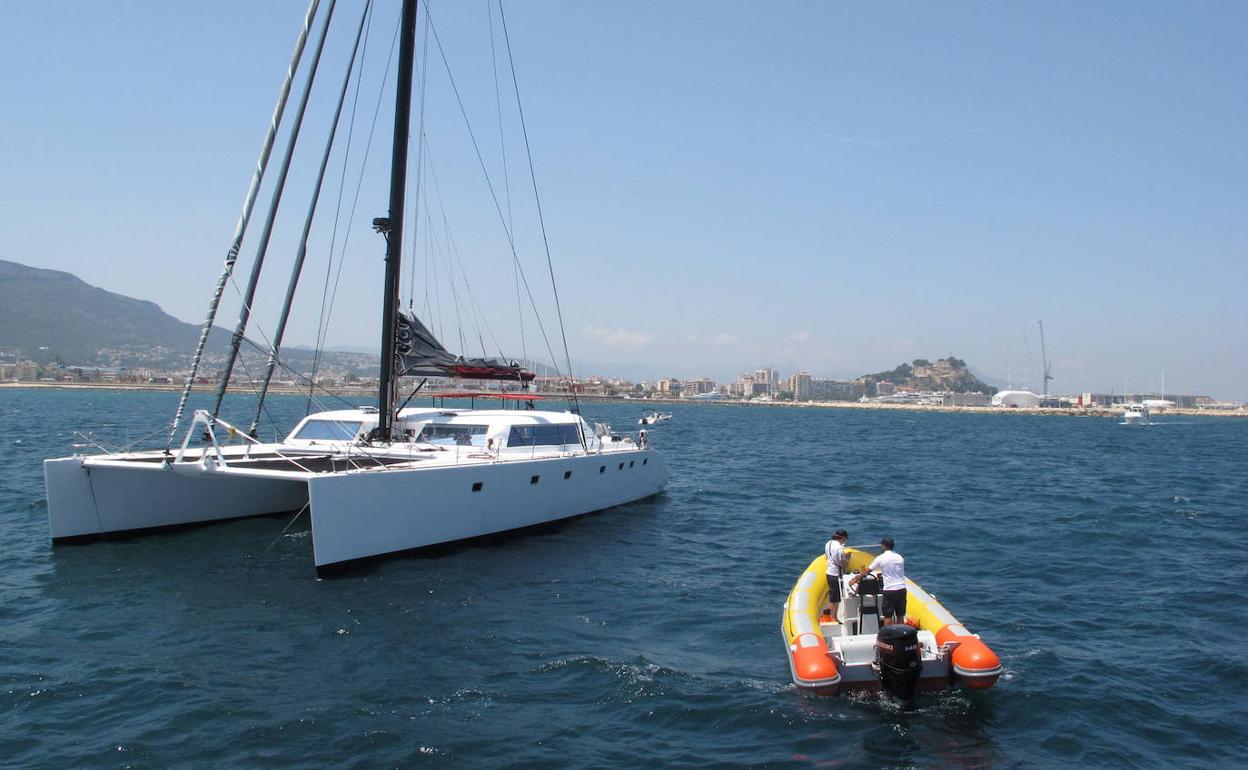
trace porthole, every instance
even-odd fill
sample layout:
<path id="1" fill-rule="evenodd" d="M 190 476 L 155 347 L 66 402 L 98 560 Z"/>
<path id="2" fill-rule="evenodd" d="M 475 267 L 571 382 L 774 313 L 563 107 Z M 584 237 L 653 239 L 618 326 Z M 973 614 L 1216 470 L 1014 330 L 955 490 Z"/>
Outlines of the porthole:
<path id="1" fill-rule="evenodd" d="M 599 471 L 600 474 L 605 473 L 606 467 L 605 465 L 601 465 Z"/>
<path id="2" fill-rule="evenodd" d="M 643 466 L 648 464 L 648 458 L 644 458 L 643 461 Z"/>
<path id="3" fill-rule="evenodd" d="M 629 467 L 632 468 L 635 466 L 635 461 L 629 461 Z"/>
<path id="4" fill-rule="evenodd" d="M 539 482 L 540 476 L 538 475 L 533 475 L 530 480 L 530 484 L 533 485 L 537 484 Z"/>
<path id="5" fill-rule="evenodd" d="M 625 463 L 621 462 L 618 467 L 619 470 L 623 470 L 624 468 L 624 464 Z"/>
<path id="6" fill-rule="evenodd" d="M 477 492 L 482 491 L 483 487 L 483 482 L 476 482 L 472 484 L 472 492 Z"/>
<path id="7" fill-rule="evenodd" d="M 570 479 L 572 475 L 572 471 L 570 470 L 566 470 L 563 477 L 566 480 Z"/>

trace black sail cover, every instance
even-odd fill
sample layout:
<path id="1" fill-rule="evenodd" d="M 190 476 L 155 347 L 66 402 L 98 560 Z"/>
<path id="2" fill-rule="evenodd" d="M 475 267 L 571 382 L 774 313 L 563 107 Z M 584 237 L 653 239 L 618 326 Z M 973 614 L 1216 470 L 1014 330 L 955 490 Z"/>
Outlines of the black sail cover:
<path id="1" fill-rule="evenodd" d="M 534 373 L 523 369 L 518 362 L 492 358 L 467 358 L 451 354 L 413 314 L 402 312 L 397 315 L 395 352 L 397 376 L 440 377 L 452 377 L 488 380 L 508 380 L 528 382 L 534 379 Z"/>

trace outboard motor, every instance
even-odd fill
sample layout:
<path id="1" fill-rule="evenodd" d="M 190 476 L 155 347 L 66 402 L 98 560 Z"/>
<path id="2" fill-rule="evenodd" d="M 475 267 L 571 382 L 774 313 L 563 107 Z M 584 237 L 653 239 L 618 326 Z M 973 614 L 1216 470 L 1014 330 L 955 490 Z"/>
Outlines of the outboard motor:
<path id="1" fill-rule="evenodd" d="M 922 668 L 921 650 L 918 640 L 916 628 L 905 624 L 894 624 L 883 627 L 878 633 L 875 648 L 882 688 L 909 705 L 913 700 Z"/>

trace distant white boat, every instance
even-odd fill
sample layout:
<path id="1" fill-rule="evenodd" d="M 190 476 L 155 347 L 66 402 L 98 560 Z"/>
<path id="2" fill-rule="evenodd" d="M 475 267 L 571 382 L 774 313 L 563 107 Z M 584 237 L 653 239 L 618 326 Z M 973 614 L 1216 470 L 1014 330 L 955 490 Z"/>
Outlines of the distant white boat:
<path id="1" fill-rule="evenodd" d="M 660 413 L 656 411 L 639 418 L 638 425 L 653 425 L 657 423 L 671 420 L 672 416 L 670 413 Z"/>
<path id="2" fill-rule="evenodd" d="M 1124 412 L 1123 419 L 1123 424 L 1134 425 L 1145 425 L 1150 424 L 1150 413 L 1148 405 L 1140 403 L 1141 404 L 1129 404 Z"/>

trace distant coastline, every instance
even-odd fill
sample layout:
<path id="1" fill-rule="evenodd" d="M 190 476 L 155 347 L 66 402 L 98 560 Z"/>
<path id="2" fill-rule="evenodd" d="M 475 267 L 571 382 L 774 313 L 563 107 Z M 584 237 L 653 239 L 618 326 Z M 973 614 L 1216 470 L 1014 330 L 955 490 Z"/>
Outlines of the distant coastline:
<path id="1" fill-rule="evenodd" d="M 884 410 L 918 412 L 935 412 L 1113 418 L 1122 416 L 1122 409 L 1100 407 L 1080 408 L 965 406 L 951 406 L 927 404 L 842 401 L 804 402 L 745 400 L 741 399 L 701 400 L 662 398 L 624 399 L 617 396 L 577 395 L 578 401 L 629 404 L 644 410 L 648 404 L 669 404 L 699 406 L 759 406 L 783 408 L 817 408 Z M 0 389 L 48 389 L 159 392 L 181 392 L 183 386 L 178 384 L 114 383 L 0 382 Z M 1236 417 L 1248 417 L 1248 405 L 1235 409 L 1167 408 L 1156 415 Z M 333 388 L 320 390 L 323 395 L 375 398 L 376 390 L 369 388 Z M 305 395 L 307 390 L 273 387 L 269 394 L 290 395 Z M 545 399 L 561 399 L 566 397 L 564 393 L 537 393 Z M 249 390 L 230 389 L 232 393 L 249 393 Z"/>

